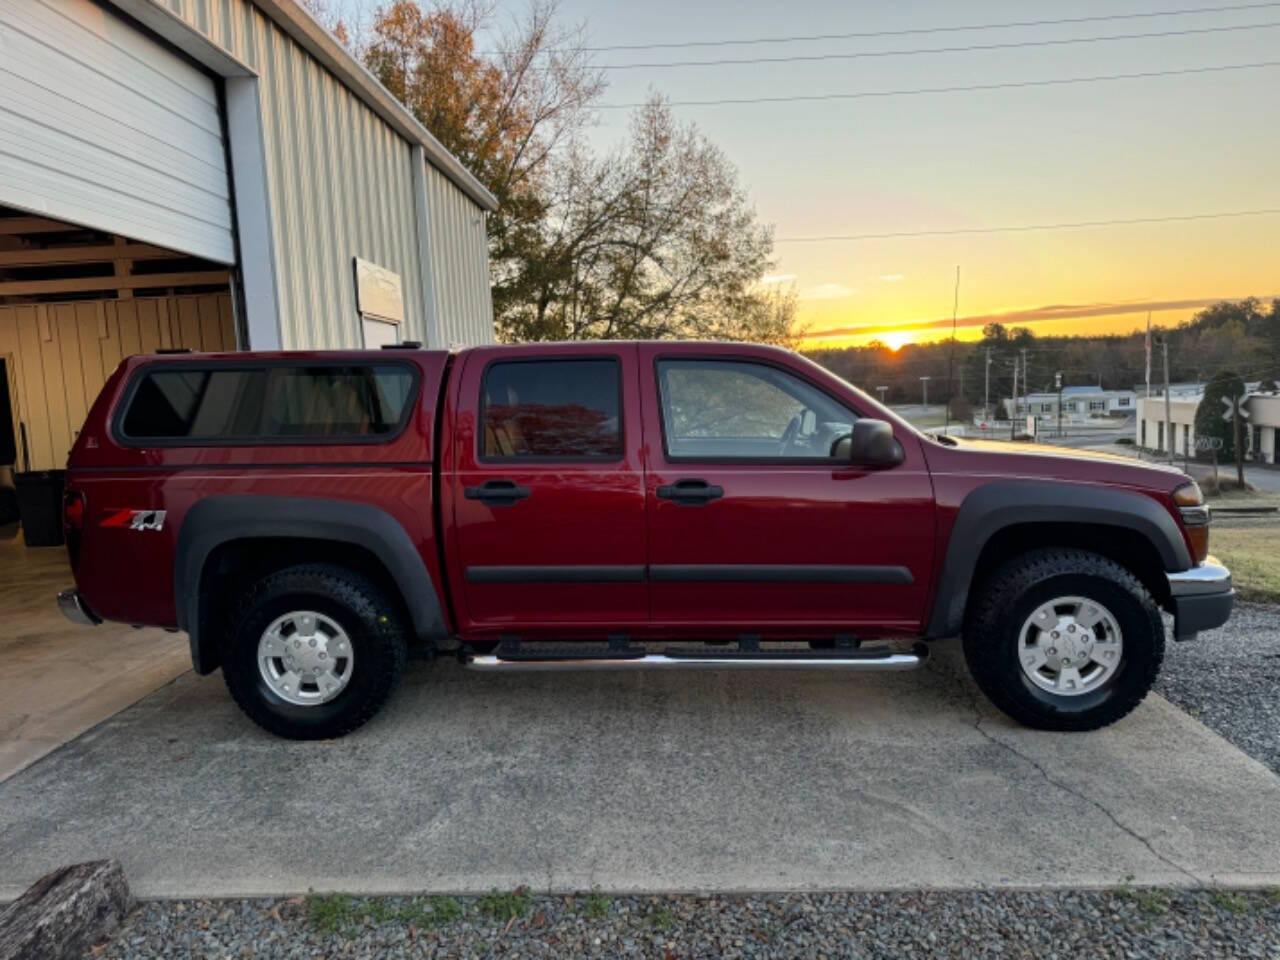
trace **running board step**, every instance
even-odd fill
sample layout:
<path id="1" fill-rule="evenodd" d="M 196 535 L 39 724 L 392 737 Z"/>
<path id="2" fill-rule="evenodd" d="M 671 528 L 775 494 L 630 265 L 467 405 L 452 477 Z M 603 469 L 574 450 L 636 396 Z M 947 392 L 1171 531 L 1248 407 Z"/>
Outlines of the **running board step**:
<path id="1" fill-rule="evenodd" d="M 545 671 L 650 669 L 716 669 L 735 668 L 832 670 L 873 672 L 912 670 L 925 664 L 929 656 L 928 646 L 920 641 L 908 652 L 894 652 L 884 649 L 865 651 L 791 651 L 725 652 L 673 647 L 660 653 L 609 650 L 598 647 L 561 647 L 503 655 L 499 653 L 465 656 L 463 663 L 470 669 L 486 671 Z"/>

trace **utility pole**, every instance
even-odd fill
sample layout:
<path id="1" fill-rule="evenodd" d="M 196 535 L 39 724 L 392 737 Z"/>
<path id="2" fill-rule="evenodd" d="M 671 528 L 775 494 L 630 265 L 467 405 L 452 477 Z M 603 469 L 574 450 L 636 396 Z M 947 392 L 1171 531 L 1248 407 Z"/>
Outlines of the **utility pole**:
<path id="1" fill-rule="evenodd" d="M 1010 415 L 1011 427 L 1011 431 L 1010 440 L 1016 439 L 1016 423 L 1018 406 L 1017 402 L 1018 390 L 1018 360 L 1016 355 L 1014 359 L 1013 380 L 1013 384 Z"/>
<path id="2" fill-rule="evenodd" d="M 953 302 L 953 317 L 952 334 L 949 353 L 947 387 L 947 398 L 944 413 L 944 434 L 949 432 L 949 425 L 950 409 L 955 396 L 953 379 L 955 359 L 957 314 L 958 310 L 958 298 L 960 279 L 960 266 L 957 264 L 956 271 L 955 291 Z M 963 366 L 960 373 L 961 389 L 961 395 L 963 395 Z"/>
<path id="3" fill-rule="evenodd" d="M 989 373 L 991 362 L 991 350 L 989 346 L 985 350 L 984 381 L 984 421 L 990 421 L 989 396 Z"/>
<path id="4" fill-rule="evenodd" d="M 1243 417 L 1248 415 L 1243 406 L 1247 394 L 1242 394 L 1234 398 L 1233 407 L 1233 440 L 1235 447 L 1235 456 L 1236 460 L 1238 489 L 1244 491 L 1244 448 Z"/>
<path id="5" fill-rule="evenodd" d="M 1055 384 L 1058 394 L 1057 413 L 1058 425 L 1057 434 L 1058 438 L 1063 438 L 1063 427 L 1062 418 L 1063 414 L 1062 399 L 1063 384 L 1062 377 L 1062 371 L 1055 372 Z"/>
<path id="6" fill-rule="evenodd" d="M 923 402 L 922 404 L 926 409 L 928 405 L 927 398 L 928 381 L 932 378 L 929 376 L 921 376 L 920 379 L 922 383 L 923 395 Z"/>
<path id="7" fill-rule="evenodd" d="M 1173 423 L 1171 417 L 1170 380 L 1169 374 L 1168 351 L 1168 344 L 1167 339 L 1162 339 L 1161 344 L 1162 349 L 1164 384 L 1165 404 L 1166 435 L 1165 439 L 1167 446 L 1169 464 L 1172 465 L 1174 461 Z"/>

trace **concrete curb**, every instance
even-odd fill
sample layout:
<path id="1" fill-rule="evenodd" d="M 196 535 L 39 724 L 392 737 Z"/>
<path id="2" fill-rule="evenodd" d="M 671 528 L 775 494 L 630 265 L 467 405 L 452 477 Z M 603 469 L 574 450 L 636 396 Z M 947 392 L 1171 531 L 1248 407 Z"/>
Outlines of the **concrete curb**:
<path id="1" fill-rule="evenodd" d="M 100 860 L 63 867 L 42 877 L 17 900 L 0 911 L 0 960 L 60 960 L 84 957 L 92 947 L 114 932 L 134 904 L 119 861 Z"/>

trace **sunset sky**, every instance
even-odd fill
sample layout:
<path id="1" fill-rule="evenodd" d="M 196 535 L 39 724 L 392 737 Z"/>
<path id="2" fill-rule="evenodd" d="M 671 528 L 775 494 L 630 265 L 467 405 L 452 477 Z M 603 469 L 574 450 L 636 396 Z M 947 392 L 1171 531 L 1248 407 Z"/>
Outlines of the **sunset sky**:
<path id="1" fill-rule="evenodd" d="M 1280 66 L 1268 68 L 1046 87 L 828 101 L 677 107 L 678 115 L 698 124 L 735 161 L 764 221 L 775 224 L 777 264 L 770 281 L 795 285 L 812 345 L 883 339 L 891 345 L 948 334 L 956 266 L 961 265 L 960 336 L 976 337 L 989 318 L 1030 325 L 1039 333 L 1123 332 L 1144 325 L 1148 308 L 1157 324 L 1177 323 L 1217 299 L 1280 295 L 1280 215 L 1021 233 L 798 243 L 803 237 L 951 230 L 1280 208 Z M 1242 30 L 1004 49 L 801 62 L 609 70 L 605 104 L 635 103 L 657 90 L 674 101 L 887 91 L 1197 68 L 1280 60 L 1280 3 L 1232 4 L 1202 0 L 907 2 L 648 0 L 641 3 L 561 0 L 565 19 L 587 21 L 591 46 L 905 30 L 1216 7 L 1213 12 L 1004 29 L 966 30 L 826 41 L 600 51 L 596 60 L 603 66 L 694 60 L 836 54 L 1017 43 L 1248 26 Z M 603 148 L 624 136 L 627 110 L 604 110 L 592 138 Z M 524 0 L 500 0 L 500 11 L 523 10 Z"/>

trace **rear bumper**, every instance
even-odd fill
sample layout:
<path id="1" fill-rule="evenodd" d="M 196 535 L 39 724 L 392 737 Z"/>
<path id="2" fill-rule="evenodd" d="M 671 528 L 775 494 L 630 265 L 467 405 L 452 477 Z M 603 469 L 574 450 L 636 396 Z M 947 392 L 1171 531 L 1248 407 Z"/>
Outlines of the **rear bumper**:
<path id="1" fill-rule="evenodd" d="M 58 608 L 67 619 L 75 623 L 86 625 L 99 625 L 102 621 L 86 604 L 76 588 L 69 588 L 59 593 L 57 599 Z"/>
<path id="2" fill-rule="evenodd" d="M 1215 558 L 1211 556 L 1197 566 L 1185 571 L 1167 574 L 1171 598 L 1172 612 L 1175 618 L 1175 640 L 1192 640 L 1199 631 L 1217 628 L 1227 622 L 1231 612 L 1235 595 L 1229 570 Z"/>

